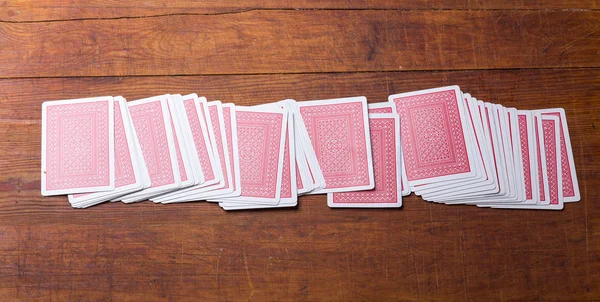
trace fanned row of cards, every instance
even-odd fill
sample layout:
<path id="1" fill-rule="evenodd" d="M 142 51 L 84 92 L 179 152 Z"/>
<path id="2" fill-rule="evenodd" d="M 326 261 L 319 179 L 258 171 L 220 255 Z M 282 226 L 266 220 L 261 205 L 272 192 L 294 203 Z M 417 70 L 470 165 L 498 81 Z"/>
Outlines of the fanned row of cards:
<path id="1" fill-rule="evenodd" d="M 514 209 L 535 209 L 562 210 L 565 202 L 575 202 L 580 200 L 580 195 L 565 112 L 562 108 L 535 110 L 520 110 L 478 100 L 467 93 L 463 93 L 457 85 L 414 92 L 391 95 L 388 100 L 395 104 L 401 119 L 401 133 L 404 159 L 410 190 L 427 201 L 448 204 L 466 204 L 484 207 Z"/>
<path id="2" fill-rule="evenodd" d="M 122 97 L 103 97 L 45 102 L 42 107 L 42 159 L 41 190 L 43 196 L 66 195 L 73 208 L 84 208 L 108 201 L 130 203 L 148 200 L 161 204 L 201 201 L 218 203 L 224 210 L 265 209 L 297 206 L 299 196 L 306 194 L 326 194 L 329 207 L 380 208 L 397 208 L 402 206 L 402 197 L 414 192 L 428 201 L 450 204 L 470 204 L 482 207 L 534 209 L 562 209 L 564 202 L 580 200 L 565 112 L 561 109 L 524 111 L 484 102 L 462 93 L 458 85 L 389 96 L 389 102 L 367 104 L 366 97 L 357 97 L 299 102 L 289 100 L 249 107 L 207 100 L 196 95 L 164 95 L 128 102 Z"/>

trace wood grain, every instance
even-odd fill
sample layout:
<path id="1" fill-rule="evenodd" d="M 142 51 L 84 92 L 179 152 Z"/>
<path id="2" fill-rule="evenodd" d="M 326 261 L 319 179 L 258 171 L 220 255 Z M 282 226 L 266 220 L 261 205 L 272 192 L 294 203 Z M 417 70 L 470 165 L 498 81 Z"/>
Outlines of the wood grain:
<path id="1" fill-rule="evenodd" d="M 600 300 L 600 209 L 592 202 L 599 199 L 600 173 L 600 136 L 596 124 L 600 125 L 600 68 L 586 69 L 485 71 L 401 72 L 196 76 L 0 79 L 0 291 L 5 300 L 227 300 L 327 301 L 340 300 L 396 301 L 401 300 Z M 72 210 L 65 197 L 41 198 L 39 191 L 41 101 L 109 94 L 122 95 L 130 100 L 168 92 L 187 93 L 196 92 L 209 98 L 249 105 L 291 98 L 305 100 L 365 94 L 370 101 L 385 101 L 388 94 L 456 83 L 480 99 L 525 109 L 566 107 L 583 202 L 568 205 L 560 212 L 515 211 L 429 204 L 415 196 L 407 197 L 401 210 L 334 210 L 327 208 L 324 196 L 302 197 L 298 209 L 226 213 L 214 204 L 198 203 L 164 206 L 147 202 L 133 205 L 105 204 L 85 210 Z"/>
<path id="2" fill-rule="evenodd" d="M 221 1 L 217 0 L 201 1 L 186 0 L 172 1 L 161 0 L 155 1 L 123 1 L 105 0 L 101 1 L 67 0 L 50 1 L 41 3 L 35 0 L 23 0 L 19 1 L 0 1 L 0 20 L 7 21 L 40 21 L 91 18 L 110 18 L 139 17 L 155 15 L 178 14 L 219 14 L 261 9 L 380 9 L 392 9 L 415 10 L 444 9 L 452 10 L 479 9 L 487 10 L 508 9 L 600 9 L 600 3 L 596 0 L 507 0 L 474 1 L 464 0 L 419 0 L 415 1 L 405 0 L 355 0 L 351 1 L 337 0 L 317 1 L 295 0 L 282 1 L 270 0 L 255 1 L 247 0 L 231 0 Z"/>
<path id="3" fill-rule="evenodd" d="M 26 77 L 99 76 L 252 74 L 388 71 L 585 67 L 599 67 L 600 27 L 600 11 L 446 11 L 427 11 L 349 10 L 315 11 L 253 11 L 229 15 L 182 15 L 145 18 L 22 23 L 0 23 L 0 76 L 5 78 Z"/>

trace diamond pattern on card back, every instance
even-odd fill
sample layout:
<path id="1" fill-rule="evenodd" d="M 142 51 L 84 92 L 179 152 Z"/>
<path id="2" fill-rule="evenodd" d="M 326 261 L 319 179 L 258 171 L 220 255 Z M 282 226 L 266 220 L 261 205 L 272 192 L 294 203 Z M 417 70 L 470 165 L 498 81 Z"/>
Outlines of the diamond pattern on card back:
<path id="1" fill-rule="evenodd" d="M 362 101 L 327 105 L 305 106 L 301 107 L 300 111 L 325 179 L 326 189 L 368 185 L 370 182 L 368 164 L 368 156 L 366 144 L 364 118 Z"/>
<path id="2" fill-rule="evenodd" d="M 151 181 L 151 188 L 153 188 L 174 183 L 174 178 L 173 171 L 164 121 L 164 117 L 160 101 L 153 102 L 130 106 L 130 111 L 139 140 L 142 151 Z"/>
<path id="3" fill-rule="evenodd" d="M 218 113 L 218 109 L 217 105 L 209 105 L 208 109 L 214 131 L 215 139 L 217 147 L 217 151 L 219 155 L 221 168 L 223 174 L 224 182 L 224 189 L 229 188 L 229 183 L 228 175 L 229 171 L 227 170 L 225 153 L 223 143 L 223 138 L 221 134 L 221 125 Z"/>
<path id="4" fill-rule="evenodd" d="M 519 131 L 523 167 L 524 175 L 525 187 L 526 199 L 532 199 L 532 187 L 531 170 L 531 166 L 529 154 L 530 154 L 529 145 L 528 127 L 526 115 L 518 115 Z"/>
<path id="5" fill-rule="evenodd" d="M 55 190 L 84 187 L 106 186 L 110 184 L 109 120 L 109 106 L 108 101 L 99 101 L 74 104 L 52 105 L 47 107 L 46 186 L 47 190 Z"/>
<path id="6" fill-rule="evenodd" d="M 550 204 L 559 204 L 558 179 L 558 173 L 557 158 L 555 125 L 555 121 L 551 120 L 542 120 L 542 124 L 544 136 L 544 144 L 546 155 L 546 159 L 548 178 L 550 200 Z"/>
<path id="7" fill-rule="evenodd" d="M 292 192 L 291 177 L 290 173 L 291 169 L 290 165 L 289 134 L 288 132 L 285 137 L 284 152 L 282 178 L 281 186 L 281 190 L 280 197 L 283 198 L 292 198 Z"/>
<path id="8" fill-rule="evenodd" d="M 117 188 L 132 184 L 136 182 L 131 156 L 124 125 L 119 101 L 114 101 L 114 136 L 115 158 L 115 188 Z"/>
<path id="9" fill-rule="evenodd" d="M 417 180 L 441 176 L 463 173 L 471 171 L 466 146 L 462 123 L 455 90 L 450 90 L 398 98 L 394 100 L 397 106 L 397 111 L 401 118 L 401 133 L 404 159 L 409 180 Z"/>
<path id="10" fill-rule="evenodd" d="M 368 112 L 369 114 L 384 113 L 392 114 L 393 113 L 393 109 L 390 107 L 384 107 L 380 108 L 372 108 L 368 109 Z"/>
<path id="11" fill-rule="evenodd" d="M 540 199 L 541 201 L 545 201 L 546 199 L 544 187 L 543 170 L 542 160 L 542 156 L 546 156 L 541 154 L 540 134 L 538 130 L 539 120 L 538 118 L 534 116 L 534 127 L 535 133 L 536 145 L 538 168 L 539 190 L 540 195 Z"/>
<path id="12" fill-rule="evenodd" d="M 240 166 L 240 172 L 242 192 L 242 196 L 248 197 L 276 198 L 280 146 L 283 114 L 260 112 L 236 111 L 236 113 L 239 142 Z"/>

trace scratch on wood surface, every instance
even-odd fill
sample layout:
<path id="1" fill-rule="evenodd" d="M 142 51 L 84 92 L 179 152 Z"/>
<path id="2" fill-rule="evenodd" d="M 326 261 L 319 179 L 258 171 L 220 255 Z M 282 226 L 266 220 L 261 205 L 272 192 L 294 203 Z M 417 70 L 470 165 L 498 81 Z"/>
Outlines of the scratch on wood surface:
<path id="1" fill-rule="evenodd" d="M 414 253 L 413 246 L 412 242 L 409 240 L 408 242 L 408 246 L 415 274 L 415 278 L 417 285 L 417 299 L 420 299 L 421 295 L 421 293 L 419 277 Z M 409 236 L 408 238 L 415 238 L 412 233 L 412 229 L 408 219 L 406 220 L 408 225 L 407 230 L 408 228 Z"/>
<path id="2" fill-rule="evenodd" d="M 465 301 L 468 301 L 467 279 L 467 275 L 465 261 L 465 255 L 463 251 L 462 230 L 461 214 L 461 210 L 459 207 L 458 212 L 458 226 L 459 230 L 458 234 L 459 238 L 459 249 L 461 256 L 461 263 L 463 275 L 463 289 L 465 297 Z"/>
<path id="3" fill-rule="evenodd" d="M 250 292 L 248 297 L 248 301 L 250 301 L 254 293 L 254 287 L 252 282 L 251 279 L 248 266 L 247 257 L 245 252 L 244 250 L 243 255 L 244 265 L 248 282 L 248 284 L 250 288 Z"/>

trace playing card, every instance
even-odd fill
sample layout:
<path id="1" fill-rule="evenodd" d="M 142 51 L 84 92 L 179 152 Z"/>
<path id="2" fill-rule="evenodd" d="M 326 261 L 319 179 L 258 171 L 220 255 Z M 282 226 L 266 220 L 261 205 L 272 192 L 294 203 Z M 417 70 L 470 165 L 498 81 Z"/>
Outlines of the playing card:
<path id="1" fill-rule="evenodd" d="M 533 114 L 529 111 L 523 110 L 518 110 L 519 135 L 521 148 L 521 155 L 523 166 L 523 171 L 524 179 L 526 204 L 537 204 L 539 201 L 539 186 L 537 170 L 536 152 L 536 148 L 534 136 Z"/>
<path id="2" fill-rule="evenodd" d="M 134 144 L 134 139 L 130 127 L 130 122 L 127 103 L 123 97 L 114 97 L 114 141 L 115 188 L 111 191 L 91 193 L 73 194 L 68 196 L 69 200 L 73 207 L 88 207 L 114 198 L 123 195 L 143 189 L 141 170 L 138 162 L 136 148 Z"/>
<path id="3" fill-rule="evenodd" d="M 548 109 L 536 110 L 535 112 L 541 113 L 544 116 L 555 116 L 559 117 L 561 140 L 560 138 L 561 161 L 562 183 L 564 202 L 575 202 L 580 201 L 580 194 L 576 172 L 574 162 L 573 152 L 572 150 L 569 132 L 565 112 L 563 108 L 554 108 L 552 109 Z"/>
<path id="4" fill-rule="evenodd" d="M 400 132 L 400 123 L 397 114 L 369 114 L 369 119 L 370 137 L 372 150 L 375 185 L 374 189 L 370 190 L 350 192 L 332 193 L 327 194 L 328 203 L 329 207 L 380 208 L 389 207 L 402 207 L 401 173 Z"/>
<path id="5" fill-rule="evenodd" d="M 148 172 L 151 182 L 150 187 L 135 193 L 120 198 L 125 202 L 139 201 L 180 187 L 181 181 L 177 159 L 176 150 L 167 101 L 168 95 L 160 96 L 139 100 L 128 103 L 130 115 L 138 137 Z"/>
<path id="6" fill-rule="evenodd" d="M 218 201 L 240 201 L 274 205 L 278 204 L 280 200 L 284 157 L 284 148 L 287 118 L 287 113 L 278 105 L 274 104 L 271 106 L 258 108 L 238 106 L 235 113 L 237 122 L 238 143 L 240 156 L 241 195 L 237 197 L 225 198 Z"/>
<path id="7" fill-rule="evenodd" d="M 462 101 L 462 94 L 458 85 L 400 94 L 390 96 L 389 100 L 396 104 L 401 123 L 401 136 L 403 152 L 409 185 L 412 187 L 435 182 L 473 178 L 478 174 L 475 168 L 475 157 L 468 145 L 469 132 L 466 123 L 466 113 Z"/>
<path id="8" fill-rule="evenodd" d="M 297 205 L 297 184 L 296 180 L 297 174 L 295 162 L 296 158 L 295 153 L 293 119 L 288 116 L 286 136 L 284 146 L 284 157 L 282 174 L 281 191 L 279 203 L 275 205 L 254 204 L 246 202 L 236 202 L 226 201 L 220 203 L 221 207 L 226 210 L 260 209 L 288 207 L 293 207 Z"/>
<path id="9" fill-rule="evenodd" d="M 367 101 L 365 97 L 354 97 L 337 99 L 302 102 L 297 103 L 306 130 L 325 180 L 325 187 L 311 192 L 310 194 L 315 194 L 367 190 L 374 188 L 374 181 L 371 150 L 369 135 L 369 128 L 367 108 Z"/>
<path id="10" fill-rule="evenodd" d="M 43 102 L 42 107 L 42 143 L 41 192 L 44 196 L 92 192 L 109 191 L 114 189 L 114 111 L 113 96 L 94 98 Z"/>
<path id="11" fill-rule="evenodd" d="M 548 180 L 550 205 L 554 209 L 563 209 L 562 182 L 561 160 L 560 131 L 560 120 L 557 116 L 542 115 L 542 124 L 544 139 L 544 143 L 546 155 L 546 159 L 548 174 Z"/>

